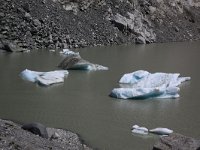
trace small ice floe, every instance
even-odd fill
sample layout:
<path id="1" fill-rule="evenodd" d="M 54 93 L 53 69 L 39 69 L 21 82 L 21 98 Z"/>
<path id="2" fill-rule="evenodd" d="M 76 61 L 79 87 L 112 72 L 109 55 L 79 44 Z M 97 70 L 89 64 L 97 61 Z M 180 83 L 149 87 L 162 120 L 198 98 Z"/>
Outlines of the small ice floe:
<path id="1" fill-rule="evenodd" d="M 50 49 L 49 52 L 56 52 L 56 50 L 52 49 Z"/>
<path id="2" fill-rule="evenodd" d="M 70 70 L 70 69 L 73 70 L 91 70 L 89 71 L 95 70 L 93 71 L 98 70 L 108 70 L 108 67 L 105 67 L 97 64 L 93 64 L 88 61 L 87 61 L 83 59 L 82 59 L 80 55 L 70 55 L 68 56 L 57 66 L 63 69 Z"/>
<path id="3" fill-rule="evenodd" d="M 64 70 L 59 70 L 47 72 L 41 72 L 33 71 L 26 69 L 20 73 L 20 75 L 23 79 L 31 82 L 38 83 L 40 85 L 49 86 L 47 85 L 52 85 L 52 84 L 64 82 L 64 78 L 67 74 L 68 76 L 68 71 Z"/>
<path id="4" fill-rule="evenodd" d="M 129 85 L 125 88 L 117 88 L 113 89 L 110 95 L 111 96 L 116 98 L 127 99 L 138 99 L 157 98 L 175 98 L 180 97 L 178 93 L 180 90 L 178 86 L 183 82 L 192 79 L 189 77 L 178 77 L 181 75 L 177 73 L 154 73 L 152 74 L 148 72 L 143 70 L 139 70 L 132 73 L 130 73 L 123 75 L 119 82 L 120 83 L 122 84 Z"/>
<path id="5" fill-rule="evenodd" d="M 132 128 L 132 133 L 141 134 L 142 135 L 146 135 L 150 133 L 164 136 L 168 136 L 169 134 L 173 133 L 173 130 L 171 130 L 167 128 L 159 128 L 161 127 L 149 130 L 145 127 L 141 127 L 137 125 L 134 125 Z"/>
<path id="6" fill-rule="evenodd" d="M 30 53 L 30 50 L 27 49 L 22 52 L 26 53 Z"/>
<path id="7" fill-rule="evenodd" d="M 160 135 L 168 135 L 174 132 L 173 131 L 173 130 L 166 128 L 159 128 L 161 127 L 149 130 L 150 133 L 152 133 Z"/>
<path id="8" fill-rule="evenodd" d="M 132 128 L 132 133 L 135 133 L 143 135 L 147 135 L 148 133 L 148 129 L 145 127 L 141 127 L 137 125 L 134 125 Z"/>
<path id="9" fill-rule="evenodd" d="M 60 54 L 67 55 L 79 55 L 79 52 L 74 52 L 68 49 L 62 49 L 64 50 L 60 51 Z"/>

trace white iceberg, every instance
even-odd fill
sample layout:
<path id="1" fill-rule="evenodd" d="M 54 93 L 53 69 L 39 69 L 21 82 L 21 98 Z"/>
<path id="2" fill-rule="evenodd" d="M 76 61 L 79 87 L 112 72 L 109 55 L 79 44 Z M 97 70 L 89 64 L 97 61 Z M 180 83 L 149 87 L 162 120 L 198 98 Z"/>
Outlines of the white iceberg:
<path id="1" fill-rule="evenodd" d="M 21 72 L 20 76 L 25 80 L 32 82 L 38 83 L 38 84 L 46 86 L 51 85 L 57 83 L 59 83 L 64 82 L 64 78 L 67 74 L 68 76 L 68 71 L 64 70 L 59 70 L 47 72 L 41 72 L 33 71 L 26 69 L 25 70 Z"/>
<path id="2" fill-rule="evenodd" d="M 117 88 L 113 89 L 110 95 L 111 96 L 116 98 L 127 99 L 136 99 L 157 98 L 175 98 L 179 97 L 178 91 L 179 93 L 180 89 L 178 87 L 182 82 L 192 79 L 189 77 L 178 77 L 181 75 L 177 73 L 154 73 L 152 74 L 148 72 L 143 70 L 139 70 L 132 73 L 130 73 L 123 75 L 119 82 L 120 83 L 121 83 L 122 88 Z M 129 85 L 128 86 L 128 87 L 125 86 Z"/>
<path id="3" fill-rule="evenodd" d="M 65 56 L 75 55 L 79 55 L 79 52 L 74 52 L 68 49 L 62 49 L 64 50 L 60 51 L 60 54 L 67 55 Z"/>
<path id="4" fill-rule="evenodd" d="M 133 129 L 132 132 L 133 133 L 144 135 L 147 135 L 149 133 L 145 131 L 144 130 L 134 129 Z"/>
<path id="5" fill-rule="evenodd" d="M 148 134 L 148 129 L 145 127 L 141 127 L 137 125 L 135 125 L 131 128 L 133 128 L 132 131 L 134 133 L 145 135 Z"/>
<path id="6" fill-rule="evenodd" d="M 173 131 L 173 130 L 167 128 L 163 128 L 159 127 L 154 129 L 149 130 L 145 127 L 141 127 L 137 125 L 134 125 L 132 128 L 132 133 L 141 134 L 142 135 L 146 135 L 150 133 L 161 135 L 167 136 L 168 135 L 174 132 Z"/>
<path id="7" fill-rule="evenodd" d="M 149 132 L 160 135 L 168 135 L 174 132 L 173 131 L 173 130 L 167 128 L 163 128 L 159 127 L 160 128 L 157 128 L 149 130 Z"/>
<path id="8" fill-rule="evenodd" d="M 172 87 L 180 85 L 182 82 L 192 79 L 189 77 L 178 77 L 181 75 L 178 73 L 152 73 L 152 74 L 148 72 L 143 70 L 139 70 L 132 73 L 130 73 L 123 75 L 119 82 L 119 83 L 132 84 L 132 87 L 150 88 L 155 87 Z"/>

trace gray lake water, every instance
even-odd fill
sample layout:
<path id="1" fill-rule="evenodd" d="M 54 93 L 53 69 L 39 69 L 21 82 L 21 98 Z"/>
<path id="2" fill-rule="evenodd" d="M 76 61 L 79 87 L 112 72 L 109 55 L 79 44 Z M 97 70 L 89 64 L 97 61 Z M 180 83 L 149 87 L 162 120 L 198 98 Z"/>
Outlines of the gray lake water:
<path id="1" fill-rule="evenodd" d="M 200 138 L 200 93 L 199 89 L 200 85 L 200 42 L 188 42 L 184 43 L 177 43 L 142 45 L 137 45 L 102 47 L 82 49 L 78 50 L 83 58 L 92 62 L 110 67 L 108 71 L 98 71 L 94 72 L 80 71 L 69 71 L 69 75 L 63 84 L 54 85 L 49 87 L 41 87 L 33 83 L 25 81 L 20 78 L 19 73 L 25 69 L 40 71 L 48 71 L 55 70 L 57 65 L 64 57 L 57 53 L 45 51 L 36 51 L 28 53 L 18 53 L 12 54 L 0 53 L 0 66 L 1 70 L 0 77 L 0 118 L 15 120 L 26 123 L 31 122 L 40 122 L 48 126 L 68 129 L 79 134 L 83 138 L 85 142 L 94 148 L 102 150 L 148 150 L 152 149 L 154 143 L 158 140 L 158 136 L 140 136 L 131 134 L 131 126 L 135 124 L 141 125 L 149 128 L 162 127 L 166 127 L 172 129 L 176 132 L 189 136 Z M 118 81 L 123 74 L 142 69 L 151 72 L 164 72 L 179 73 L 183 76 L 190 76 L 192 80 L 181 85 L 180 98 L 176 99 L 127 100 L 121 100 L 112 98 L 108 96 L 113 88 L 119 87 Z"/>

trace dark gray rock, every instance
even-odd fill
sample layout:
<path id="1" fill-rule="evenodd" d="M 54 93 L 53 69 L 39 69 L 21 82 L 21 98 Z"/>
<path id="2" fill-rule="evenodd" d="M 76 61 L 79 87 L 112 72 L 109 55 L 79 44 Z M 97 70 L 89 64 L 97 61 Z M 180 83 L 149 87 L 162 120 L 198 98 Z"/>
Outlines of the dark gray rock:
<path id="1" fill-rule="evenodd" d="M 29 123 L 31 124 L 26 124 L 22 126 L 22 129 L 26 130 L 36 135 L 38 135 L 44 138 L 48 138 L 48 134 L 45 126 L 39 123 Z"/>
<path id="2" fill-rule="evenodd" d="M 136 38 L 136 43 L 139 44 L 146 44 L 146 42 L 145 38 L 144 38 L 141 36 L 140 36 Z"/>
<path id="3" fill-rule="evenodd" d="M 3 12 L 0 12 L 0 18 L 3 18 L 5 15 Z"/>
<path id="4" fill-rule="evenodd" d="M 25 15 L 25 17 L 28 21 L 32 19 L 31 15 L 29 15 L 31 14 L 26 12 Z"/>
<path id="5" fill-rule="evenodd" d="M 15 44 L 11 43 L 4 43 L 4 45 L 3 49 L 9 52 L 22 52 L 23 50 L 23 49 L 19 47 Z"/>
<path id="6" fill-rule="evenodd" d="M 22 6 L 22 7 L 25 11 L 29 13 L 30 11 L 30 4 L 25 2 Z"/>
<path id="7" fill-rule="evenodd" d="M 34 19 L 33 21 L 34 25 L 40 27 L 41 26 L 41 22 L 37 19 Z"/>
<path id="8" fill-rule="evenodd" d="M 0 49 L 3 50 L 4 46 L 2 42 L 0 40 Z"/>
<path id="9" fill-rule="evenodd" d="M 176 25 L 174 28 L 176 32 L 179 32 L 179 29 Z"/>
<path id="10" fill-rule="evenodd" d="M 183 135 L 175 133 L 171 134 L 170 135 L 165 137 L 161 137 L 159 142 L 154 145 L 153 150 L 200 150 L 200 140 L 195 139 L 190 137 L 187 137 Z"/>
<path id="11" fill-rule="evenodd" d="M 28 49 L 25 49 L 20 47 L 16 44 L 13 42 L 13 43 L 9 41 L 6 41 L 0 40 L 0 49 L 1 49 L 8 52 L 21 52 L 28 51 Z"/>

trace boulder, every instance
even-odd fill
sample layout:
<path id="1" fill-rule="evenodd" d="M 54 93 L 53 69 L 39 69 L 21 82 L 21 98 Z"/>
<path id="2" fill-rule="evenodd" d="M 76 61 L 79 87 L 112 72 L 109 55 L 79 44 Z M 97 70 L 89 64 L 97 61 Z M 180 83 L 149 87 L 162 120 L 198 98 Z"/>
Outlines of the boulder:
<path id="1" fill-rule="evenodd" d="M 19 52 L 23 51 L 22 48 L 21 48 L 16 45 L 12 43 L 5 43 L 4 46 L 4 50 L 8 51 L 9 52 Z"/>
<path id="2" fill-rule="evenodd" d="M 22 127 L 22 129 L 26 130 L 36 135 L 38 135 L 44 138 L 48 138 L 48 134 L 46 128 L 43 124 L 39 123 L 31 123 L 29 124 L 24 124 Z"/>
<path id="3" fill-rule="evenodd" d="M 0 40 L 0 49 L 1 49 L 8 52 L 20 52 L 29 51 L 29 50 L 19 47 L 18 45 L 13 42 L 13 43 L 9 41 L 4 41 Z"/>
<path id="4" fill-rule="evenodd" d="M 160 138 L 159 142 L 158 142 L 154 145 L 153 150 L 200 150 L 200 140 L 195 139 L 190 137 L 187 137 L 183 135 L 175 133 L 173 133 L 168 136 L 164 136 Z"/>
<path id="5" fill-rule="evenodd" d="M 138 37 L 137 37 L 135 42 L 138 44 L 146 44 L 146 41 L 144 37 L 140 36 Z"/>

